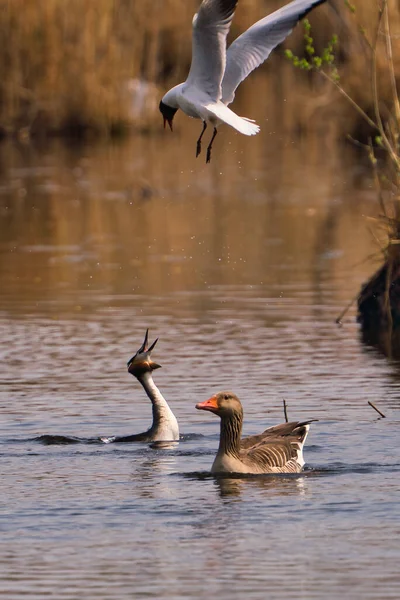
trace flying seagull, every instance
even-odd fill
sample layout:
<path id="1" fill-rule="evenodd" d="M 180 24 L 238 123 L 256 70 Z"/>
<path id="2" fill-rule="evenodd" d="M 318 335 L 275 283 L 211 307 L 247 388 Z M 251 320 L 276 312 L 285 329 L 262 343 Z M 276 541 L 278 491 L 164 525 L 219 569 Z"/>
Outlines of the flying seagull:
<path id="1" fill-rule="evenodd" d="M 241 35 L 226 50 L 226 38 L 229 31 L 238 0 L 203 0 L 198 11 L 193 18 L 192 47 L 192 60 L 189 74 L 186 81 L 174 87 L 164 95 L 159 105 L 159 109 L 164 118 L 164 129 L 167 121 L 171 130 L 174 116 L 179 108 L 189 116 L 203 120 L 203 128 L 196 145 L 196 157 L 200 155 L 202 138 L 209 122 L 214 127 L 213 134 L 207 149 L 206 163 L 210 162 L 212 145 L 217 133 L 217 127 L 222 123 L 226 123 L 244 135 L 256 135 L 259 131 L 259 126 L 252 120 L 237 115 L 227 107 L 234 100 L 236 88 L 247 76 L 267 59 L 273 49 L 290 34 L 294 26 L 314 8 L 327 0 L 295 0 L 257 22 Z"/>

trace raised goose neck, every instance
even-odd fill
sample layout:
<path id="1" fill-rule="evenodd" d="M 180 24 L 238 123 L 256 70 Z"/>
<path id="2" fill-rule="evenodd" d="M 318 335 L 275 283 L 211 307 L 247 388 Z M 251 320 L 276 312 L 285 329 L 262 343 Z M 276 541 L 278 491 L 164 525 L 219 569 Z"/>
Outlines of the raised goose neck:
<path id="1" fill-rule="evenodd" d="M 165 440 L 174 440 L 179 439 L 179 429 L 177 421 L 167 402 L 158 388 L 155 383 L 150 372 L 146 372 L 136 378 L 141 384 L 152 403 L 153 423 L 150 431 L 154 434 L 154 439 L 157 439 L 157 433 Z"/>
<path id="2" fill-rule="evenodd" d="M 243 419 L 243 412 L 234 411 L 230 416 L 221 415 L 220 441 L 218 455 L 229 455 L 240 459 L 240 444 Z"/>

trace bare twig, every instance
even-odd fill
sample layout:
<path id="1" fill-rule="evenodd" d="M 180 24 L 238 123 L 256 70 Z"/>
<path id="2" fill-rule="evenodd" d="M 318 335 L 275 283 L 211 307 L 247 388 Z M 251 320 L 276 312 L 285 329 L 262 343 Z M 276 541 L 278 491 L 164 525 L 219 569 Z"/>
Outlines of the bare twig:
<path id="1" fill-rule="evenodd" d="M 361 148 L 367 151 L 369 151 L 369 145 L 362 142 L 354 138 L 349 134 L 346 134 L 346 139 L 350 141 L 354 146 Z"/>
<path id="2" fill-rule="evenodd" d="M 376 160 L 371 138 L 369 138 L 368 142 L 369 152 L 369 158 L 373 168 L 374 179 L 375 187 L 377 191 L 379 201 L 381 209 L 386 217 L 387 214 L 380 183 L 379 176 L 377 168 L 377 160 Z"/>
<path id="3" fill-rule="evenodd" d="M 337 325 L 342 326 L 342 321 L 344 317 L 348 311 L 352 306 L 359 296 L 359 293 L 357 293 L 345 307 L 336 319 L 335 322 Z"/>
<path id="4" fill-rule="evenodd" d="M 376 124 L 379 130 L 382 141 L 382 144 L 387 151 L 397 171 L 400 169 L 400 163 L 399 158 L 387 136 L 380 112 L 379 103 L 379 96 L 377 80 L 377 45 L 387 2 L 387 0 L 384 0 L 383 4 L 379 12 L 375 38 L 372 51 L 372 92 Z"/>
<path id="5" fill-rule="evenodd" d="M 398 95 L 397 90 L 392 49 L 390 29 L 389 20 L 389 10 L 386 0 L 383 7 L 385 23 L 385 28 L 386 48 L 389 66 L 389 70 L 392 90 L 397 126 L 399 126 L 400 122 L 400 104 Z"/>
<path id="6" fill-rule="evenodd" d="M 341 86 L 338 82 L 333 79 L 330 75 L 322 70 L 317 71 L 336 87 L 336 88 L 347 100 L 355 109 L 365 120 L 371 127 L 378 131 L 380 131 L 378 126 L 365 112 L 347 93 Z"/>
<path id="7" fill-rule="evenodd" d="M 287 408 L 286 401 L 287 400 L 283 399 L 283 405 L 285 420 L 287 424 L 288 421 Z"/>
<path id="8" fill-rule="evenodd" d="M 388 247 L 383 245 L 375 234 L 372 228 L 368 226 L 367 228 L 371 236 L 379 247 L 380 250 L 383 256 L 384 260 L 386 260 L 388 255 Z"/>
<path id="9" fill-rule="evenodd" d="M 382 262 L 382 252 L 384 253 L 384 257 L 386 256 L 384 252 L 385 249 L 382 248 L 380 251 L 373 252 L 365 257 L 364 259 L 355 262 L 350 265 L 352 271 L 357 268 L 372 261 L 378 262 L 376 261 Z"/>
<path id="10" fill-rule="evenodd" d="M 368 401 L 368 403 L 382 418 L 386 418 L 386 417 L 374 404 L 370 401 Z"/>

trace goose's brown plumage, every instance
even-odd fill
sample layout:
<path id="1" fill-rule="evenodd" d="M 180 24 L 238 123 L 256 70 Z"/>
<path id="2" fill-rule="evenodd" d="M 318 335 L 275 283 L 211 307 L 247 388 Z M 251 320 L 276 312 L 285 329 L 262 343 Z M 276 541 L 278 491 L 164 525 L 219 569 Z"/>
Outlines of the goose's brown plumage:
<path id="1" fill-rule="evenodd" d="M 232 472 L 257 474 L 264 473 L 299 473 L 302 469 L 304 464 L 302 449 L 308 433 L 310 421 L 285 423 L 269 428 L 260 434 L 241 439 L 243 416 L 243 410 L 240 400 L 231 392 L 220 392 L 204 402 L 196 404 L 196 408 L 213 412 L 221 417 L 221 428 L 219 449 L 212 467 L 212 472 Z"/>

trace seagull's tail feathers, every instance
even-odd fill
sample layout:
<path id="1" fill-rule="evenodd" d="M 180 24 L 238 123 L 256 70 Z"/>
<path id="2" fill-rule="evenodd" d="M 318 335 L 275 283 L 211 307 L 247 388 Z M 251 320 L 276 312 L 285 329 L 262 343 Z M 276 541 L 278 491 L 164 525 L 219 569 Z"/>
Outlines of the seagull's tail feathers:
<path id="1" fill-rule="evenodd" d="M 206 109 L 221 121 L 229 125 L 241 133 L 248 136 L 255 135 L 259 132 L 260 128 L 255 122 L 249 119 L 241 117 L 237 115 L 225 105 L 221 103 L 217 103 L 213 104 L 207 105 Z"/>
<path id="2" fill-rule="evenodd" d="M 242 122 L 241 121 L 240 127 L 233 125 L 234 128 L 242 134 L 250 136 L 258 134 L 260 130 L 260 127 L 253 121 L 248 120 L 241 117 L 238 118 L 240 118 Z"/>

